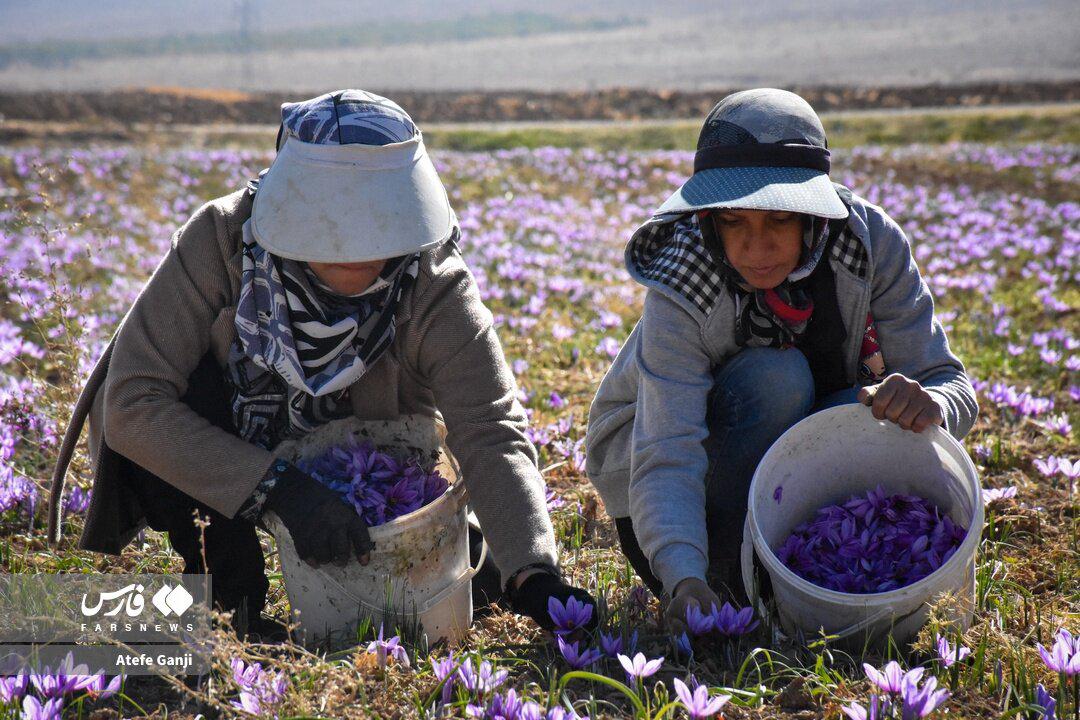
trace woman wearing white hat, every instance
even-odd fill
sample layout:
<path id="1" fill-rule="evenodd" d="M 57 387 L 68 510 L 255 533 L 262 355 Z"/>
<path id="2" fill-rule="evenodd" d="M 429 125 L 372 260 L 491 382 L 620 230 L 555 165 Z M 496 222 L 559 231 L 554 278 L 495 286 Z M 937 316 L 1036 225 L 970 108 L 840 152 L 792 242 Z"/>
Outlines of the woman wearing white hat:
<path id="1" fill-rule="evenodd" d="M 241 616 L 237 630 L 262 631 L 267 582 L 255 525 L 264 509 L 272 509 L 287 526 L 301 556 L 313 563 L 345 562 L 354 554 L 364 563 L 372 546 L 364 522 L 336 494 L 291 464 L 273 461 L 271 451 L 282 439 L 299 437 L 331 419 L 352 415 L 371 420 L 440 412 L 448 429 L 447 444 L 460 462 L 470 499 L 493 558 L 473 586 L 481 601 L 497 599 L 507 588 L 510 605 L 548 627 L 547 597 L 592 599 L 562 581 L 535 450 L 524 434 L 526 419 L 488 312 L 458 249 L 458 223 L 415 124 L 396 103 L 364 91 L 346 90 L 283 106 L 275 163 L 246 188 L 205 204 L 177 231 L 169 251 L 122 322 L 79 399 L 62 446 L 51 497 L 50 539 L 57 540 L 59 503 L 67 466 L 86 417 L 95 485 L 80 548 L 118 554 L 145 524 L 168 533 L 188 572 L 213 572 L 215 603 Z M 192 514 L 195 508 L 212 519 L 205 535 L 205 566 Z"/>

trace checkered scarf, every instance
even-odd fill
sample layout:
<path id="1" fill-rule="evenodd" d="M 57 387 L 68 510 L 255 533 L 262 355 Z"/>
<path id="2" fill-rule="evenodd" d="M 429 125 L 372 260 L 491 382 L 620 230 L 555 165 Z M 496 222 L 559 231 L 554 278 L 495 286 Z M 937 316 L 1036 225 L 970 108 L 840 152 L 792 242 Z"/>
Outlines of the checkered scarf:
<path id="1" fill-rule="evenodd" d="M 777 287 L 764 290 L 753 289 L 741 274 L 730 263 L 719 241 L 714 245 L 719 255 L 720 269 L 726 288 L 735 301 L 735 338 L 738 346 L 785 347 L 795 345 L 804 334 L 815 307 L 807 287 L 825 249 L 829 226 L 828 219 L 805 215 L 803 224 L 801 262 Z M 710 222 L 710 217 L 704 213 L 692 217 L 692 226 L 689 231 L 703 234 L 699 222 Z"/>
<path id="2" fill-rule="evenodd" d="M 636 234 L 630 250 L 632 260 L 643 277 L 668 285 L 688 299 L 705 314 L 709 313 L 722 292 L 728 294 L 734 299 L 736 319 L 736 340 L 739 345 L 781 347 L 795 344 L 805 331 L 814 308 L 807 289 L 811 277 L 826 249 L 830 224 L 827 219 L 808 216 L 804 224 L 802 262 L 779 286 L 770 290 L 752 290 L 738 271 L 729 263 L 719 243 L 719 262 L 714 261 L 705 241 L 696 214 L 686 214 L 671 223 L 657 224 Z"/>

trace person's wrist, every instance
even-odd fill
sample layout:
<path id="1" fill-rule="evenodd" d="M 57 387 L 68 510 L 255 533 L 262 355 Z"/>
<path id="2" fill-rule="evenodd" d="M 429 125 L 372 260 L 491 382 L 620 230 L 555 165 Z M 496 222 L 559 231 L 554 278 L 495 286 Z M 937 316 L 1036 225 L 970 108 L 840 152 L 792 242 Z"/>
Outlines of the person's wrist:
<path id="1" fill-rule="evenodd" d="M 703 580 L 693 576 L 689 576 L 679 581 L 675 586 L 673 592 L 672 597 L 677 597 L 688 592 L 692 592 L 696 590 L 708 589 L 707 583 Z"/>

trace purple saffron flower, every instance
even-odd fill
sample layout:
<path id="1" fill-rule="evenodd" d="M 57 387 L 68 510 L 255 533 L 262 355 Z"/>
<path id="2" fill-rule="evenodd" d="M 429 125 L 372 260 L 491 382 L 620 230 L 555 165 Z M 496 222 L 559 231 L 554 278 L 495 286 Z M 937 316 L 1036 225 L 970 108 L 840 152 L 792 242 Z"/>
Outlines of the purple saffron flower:
<path id="1" fill-rule="evenodd" d="M 606 657 L 614 658 L 619 654 L 623 652 L 623 638 L 619 635 L 614 633 L 610 635 L 604 632 L 600 632 L 600 647 Z"/>
<path id="2" fill-rule="evenodd" d="M 865 708 L 858 704 L 853 702 L 845 707 L 841 708 L 845 715 L 851 720 L 881 720 L 883 716 L 879 714 L 879 698 L 876 694 L 870 697 L 869 707 Z"/>
<path id="3" fill-rule="evenodd" d="M 575 596 L 569 596 L 564 606 L 556 597 L 549 597 L 548 604 L 548 613 L 555 625 L 553 632 L 557 635 L 564 635 L 572 633 L 586 625 L 592 618 L 593 608 L 591 604 L 580 601 Z"/>
<path id="4" fill-rule="evenodd" d="M 478 668 L 474 669 L 472 658 L 467 658 L 458 669 L 458 678 L 464 688 L 470 692 L 483 695 L 496 689 L 505 683 L 508 677 L 508 670 L 495 670 L 491 662 L 486 660 L 481 661 Z"/>
<path id="5" fill-rule="evenodd" d="M 27 695 L 23 700 L 22 707 L 23 711 L 22 718 L 25 720 L 59 720 L 63 709 L 63 701 L 62 697 L 55 697 L 50 699 L 43 703 L 33 695 Z"/>
<path id="6" fill-rule="evenodd" d="M 617 658 L 629 677 L 637 680 L 652 676 L 659 670 L 663 663 L 664 657 L 648 660 L 643 654 L 639 652 L 632 659 L 620 653 Z"/>
<path id="7" fill-rule="evenodd" d="M 451 702 L 458 664 L 451 651 L 447 657 L 431 664 L 433 673 L 438 680 L 443 683 L 441 693 L 441 701 L 444 705 Z"/>
<path id="8" fill-rule="evenodd" d="M 958 643 L 954 648 L 944 636 L 938 635 L 936 639 L 936 647 L 939 659 L 944 667 L 950 667 L 955 663 L 961 661 L 970 655 L 971 651 L 969 647 L 962 646 Z"/>
<path id="9" fill-rule="evenodd" d="M 1057 474 L 1059 470 L 1059 459 L 1055 456 L 1050 456 L 1045 459 L 1039 458 L 1034 459 L 1033 463 L 1037 470 L 1045 477 L 1051 477 Z"/>
<path id="10" fill-rule="evenodd" d="M 278 717 L 274 711 L 275 707 L 283 701 L 288 688 L 288 680 L 284 672 L 274 673 L 264 670 L 259 662 L 247 665 L 239 658 L 234 657 L 230 662 L 234 679 L 240 687 L 239 699 L 231 702 L 231 706 L 253 715 Z"/>
<path id="11" fill-rule="evenodd" d="M 692 644 L 688 635 L 686 632 L 682 632 L 676 640 L 676 647 L 681 655 L 685 656 L 688 661 L 692 661 L 694 657 L 694 652 Z"/>
<path id="12" fill-rule="evenodd" d="M 396 635 L 385 641 L 383 627 L 380 623 L 378 637 L 368 645 L 366 650 L 367 654 L 376 654 L 380 669 L 385 669 L 388 657 L 393 658 L 395 662 L 407 668 L 410 667 L 410 662 L 404 647 L 400 646 L 400 638 Z"/>
<path id="13" fill-rule="evenodd" d="M 560 635 L 557 639 L 557 641 L 560 652 L 572 669 L 581 669 L 592 665 L 598 661 L 602 656 L 601 652 L 595 648 L 586 648 L 583 650 L 579 650 L 579 642 L 566 643 Z M 619 655 L 620 659 L 625 656 Z"/>
<path id="14" fill-rule="evenodd" d="M 904 681 L 910 678 L 914 682 L 918 681 L 924 672 L 922 668 L 917 668 L 905 673 L 897 661 L 891 661 L 880 670 L 865 662 L 863 666 L 868 679 L 884 692 L 894 695 L 900 694 Z"/>
<path id="15" fill-rule="evenodd" d="M 722 635 L 730 637 L 737 637 L 748 633 L 753 630 L 759 625 L 759 621 L 753 619 L 754 611 L 752 607 L 747 607 L 740 609 L 736 609 L 726 601 L 718 611 L 714 604 L 711 609 L 710 616 L 713 621 L 716 631 Z"/>
<path id="16" fill-rule="evenodd" d="M 560 409 L 564 407 L 568 404 L 564 398 L 556 392 L 550 392 L 549 401 L 549 405 L 554 409 Z"/>
<path id="17" fill-rule="evenodd" d="M 404 478 L 388 489 L 385 495 L 387 520 L 391 520 L 419 509 L 422 501 L 422 494 Z"/>
<path id="18" fill-rule="evenodd" d="M 673 682 L 678 696 L 680 700 L 690 717 L 695 719 L 711 717 L 720 711 L 725 704 L 730 700 L 731 695 L 721 695 L 710 698 L 707 686 L 695 684 L 693 692 L 683 681 L 677 678 Z"/>
<path id="19" fill-rule="evenodd" d="M 1017 492 L 1016 486 L 1010 486 L 1003 488 L 982 489 L 982 497 L 984 505 L 989 505 L 1000 500 L 1012 498 L 1016 496 Z"/>
<path id="20" fill-rule="evenodd" d="M 545 491 L 547 509 L 549 513 L 565 505 L 565 500 L 558 495 L 554 490 L 547 488 Z"/>
<path id="21" fill-rule="evenodd" d="M 696 637 L 707 634 L 716 628 L 716 615 L 712 613 L 703 613 L 699 607 L 695 605 L 689 605 L 686 609 L 686 622 L 691 634 Z M 713 608 L 715 611 L 715 604 Z"/>
<path id="22" fill-rule="evenodd" d="M 22 672 L 14 676 L 0 677 L 0 701 L 7 703 L 20 700 L 26 693 L 31 680 L 27 674 Z"/>
<path id="23" fill-rule="evenodd" d="M 950 697 L 949 691 L 944 689 L 936 689 L 938 680 L 929 676 L 923 684 L 919 686 L 917 677 L 912 677 L 909 672 L 904 678 L 901 686 L 902 720 L 913 720 L 926 717 Z"/>
<path id="24" fill-rule="evenodd" d="M 1041 708 L 1041 714 L 1038 720 L 1056 720 L 1056 701 L 1046 688 L 1041 683 L 1037 685 L 1035 697 L 1035 704 Z"/>
<path id="25" fill-rule="evenodd" d="M 1050 670 L 1070 676 L 1080 673 L 1080 638 L 1074 638 L 1071 633 L 1062 627 L 1058 632 L 1053 646 L 1048 652 L 1041 644 L 1037 644 L 1037 648 L 1043 661 Z"/>

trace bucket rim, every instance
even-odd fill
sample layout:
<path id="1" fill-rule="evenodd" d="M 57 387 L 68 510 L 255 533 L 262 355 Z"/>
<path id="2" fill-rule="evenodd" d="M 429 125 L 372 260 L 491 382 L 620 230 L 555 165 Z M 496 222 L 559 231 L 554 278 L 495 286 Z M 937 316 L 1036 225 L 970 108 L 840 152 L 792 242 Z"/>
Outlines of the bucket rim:
<path id="1" fill-rule="evenodd" d="M 930 434 L 930 442 L 939 441 L 953 454 L 961 459 L 960 464 L 975 480 L 970 499 L 973 507 L 972 517 L 963 540 L 951 557 L 933 572 L 914 583 L 890 590 L 876 593 L 848 593 L 824 588 L 802 577 L 786 566 L 764 540 L 762 532 L 753 513 L 747 511 L 747 523 L 750 528 L 753 550 L 770 573 L 775 572 L 797 590 L 805 594 L 814 594 L 823 599 L 850 604 L 853 598 L 872 600 L 876 603 L 895 599 L 929 587 L 947 571 L 955 571 L 968 562 L 962 559 L 977 549 L 985 521 L 985 516 L 978 473 L 966 450 L 954 437 L 938 425 L 923 431 Z M 868 406 L 845 404 L 820 411 L 804 418 L 790 428 L 784 435 L 819 415 L 826 417 L 837 414 L 852 413 L 852 408 L 862 408 L 854 412 L 872 412 Z M 750 486 L 749 497 L 754 498 L 754 487 L 760 476 L 760 469 L 779 442 L 779 437 L 764 455 L 755 470 Z M 768 552 L 761 552 L 762 547 Z"/>
<path id="2" fill-rule="evenodd" d="M 369 536 L 373 539 L 385 538 L 398 534 L 404 530 L 406 525 L 412 525 L 443 509 L 443 506 L 450 502 L 462 502 L 464 498 L 464 485 L 459 481 L 451 484 L 444 493 L 433 501 L 409 513 L 399 516 L 388 522 L 368 528 Z M 377 552 L 377 546 L 372 552 Z M 460 508 L 454 508 L 455 512 Z"/>

